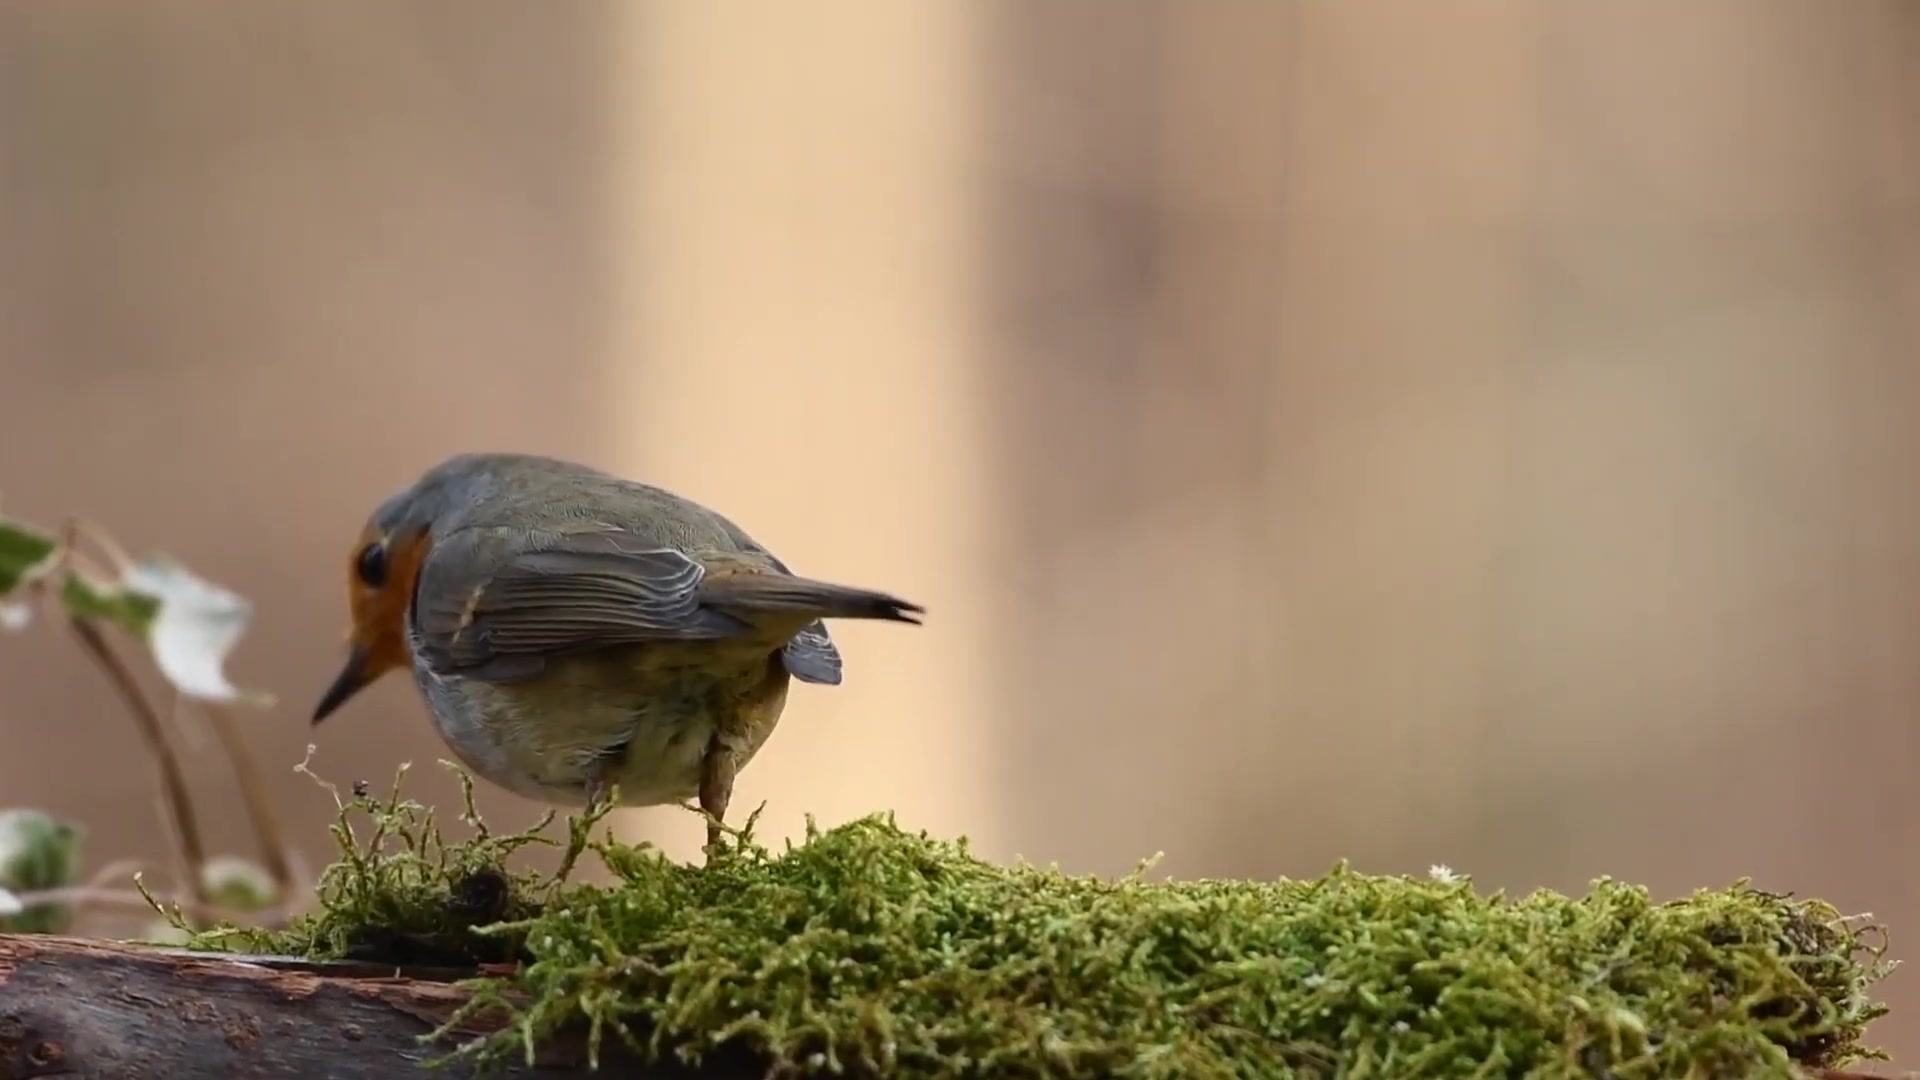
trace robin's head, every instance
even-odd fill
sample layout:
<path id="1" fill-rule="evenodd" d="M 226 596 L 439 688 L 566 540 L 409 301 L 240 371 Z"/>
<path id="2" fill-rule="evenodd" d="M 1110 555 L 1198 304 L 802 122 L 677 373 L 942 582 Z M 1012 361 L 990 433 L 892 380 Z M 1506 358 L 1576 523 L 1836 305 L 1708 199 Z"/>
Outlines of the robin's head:
<path id="1" fill-rule="evenodd" d="M 506 454 L 463 454 L 446 459 L 380 505 L 367 520 L 348 555 L 346 565 L 350 614 L 349 655 L 339 674 L 318 702 L 311 722 L 318 724 L 361 690 L 390 671 L 411 665 L 405 630 L 408 610 L 434 528 L 479 499 L 574 467 L 548 459 Z"/>
<path id="2" fill-rule="evenodd" d="M 311 721 L 317 725 L 357 693 L 390 671 L 409 664 L 404 628 L 408 604 L 428 547 L 429 528 L 384 505 L 364 527 L 347 558 L 347 591 L 351 620 L 348 634 L 349 652 L 344 665 L 317 705 Z"/>

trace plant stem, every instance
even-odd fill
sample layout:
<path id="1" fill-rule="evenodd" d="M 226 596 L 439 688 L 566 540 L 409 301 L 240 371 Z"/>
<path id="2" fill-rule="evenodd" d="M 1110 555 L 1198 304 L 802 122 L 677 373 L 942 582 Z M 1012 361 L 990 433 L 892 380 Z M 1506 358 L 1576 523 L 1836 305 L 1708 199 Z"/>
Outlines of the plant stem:
<path id="1" fill-rule="evenodd" d="M 203 706 L 240 785 L 244 803 L 267 870 L 274 882 L 283 902 L 288 899 L 294 880 L 282 832 L 257 766 L 233 720 L 232 712 L 219 704 L 204 702 Z"/>
<path id="2" fill-rule="evenodd" d="M 106 887 L 117 878 L 134 876 L 144 872 L 146 868 L 144 864 L 137 860 L 120 860 L 109 864 L 94 873 L 85 884 L 90 888 L 101 888 Z"/>
<path id="3" fill-rule="evenodd" d="M 14 894 L 16 900 L 27 910 L 54 905 L 69 905 L 78 913 L 84 907 L 97 905 L 154 911 L 146 896 L 135 890 L 118 889 L 87 885 L 59 887 Z M 168 904 L 172 904 L 210 921 L 228 920 L 236 922 L 243 916 L 253 924 L 273 928 L 284 922 L 284 915 L 274 908 L 263 917 L 254 912 L 244 916 L 199 898 L 155 893 L 152 899 Z"/>
<path id="4" fill-rule="evenodd" d="M 181 855 L 187 865 L 188 885 L 193 895 L 203 902 L 207 899 L 201 871 L 206 859 L 198 822 L 183 772 L 168 740 L 158 713 L 142 692 L 133 675 L 114 652 L 91 619 L 69 616 L 69 625 L 85 649 L 107 674 L 126 705 L 159 770 L 163 796 L 173 821 Z"/>
<path id="5" fill-rule="evenodd" d="M 74 515 L 68 518 L 63 527 L 64 545 L 69 552 L 77 554 L 78 543 L 85 538 L 105 554 L 114 571 L 114 577 L 123 576 L 133 563 L 122 547 L 102 528 Z"/>

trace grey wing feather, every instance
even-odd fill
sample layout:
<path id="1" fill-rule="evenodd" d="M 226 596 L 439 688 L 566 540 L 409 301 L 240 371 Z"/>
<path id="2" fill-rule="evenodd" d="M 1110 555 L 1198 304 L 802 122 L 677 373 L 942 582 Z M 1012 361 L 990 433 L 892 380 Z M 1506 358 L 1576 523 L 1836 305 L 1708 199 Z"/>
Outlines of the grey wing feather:
<path id="1" fill-rule="evenodd" d="M 842 664 L 841 659 L 822 622 L 815 621 L 790 640 L 782 654 L 783 663 L 789 673 L 801 681 L 824 685 L 839 685 L 842 678 Z"/>
<path id="2" fill-rule="evenodd" d="M 782 654 L 783 665 L 793 677 L 805 682 L 823 685 L 839 685 L 842 680 L 842 661 L 823 620 L 817 620 L 801 630 L 785 647 Z M 788 567 L 770 552 L 759 549 L 781 573 L 791 573 Z"/>
<path id="3" fill-rule="evenodd" d="M 705 567 L 682 552 L 658 547 L 630 534 L 612 531 L 528 536 L 504 530 L 471 529 L 437 541 L 422 572 L 412 609 L 419 650 L 431 667 L 479 678 L 524 678 L 539 671 L 545 658 L 615 645 L 666 640 L 711 640 L 732 636 L 748 629 L 738 618 L 701 606 L 698 593 Z"/>

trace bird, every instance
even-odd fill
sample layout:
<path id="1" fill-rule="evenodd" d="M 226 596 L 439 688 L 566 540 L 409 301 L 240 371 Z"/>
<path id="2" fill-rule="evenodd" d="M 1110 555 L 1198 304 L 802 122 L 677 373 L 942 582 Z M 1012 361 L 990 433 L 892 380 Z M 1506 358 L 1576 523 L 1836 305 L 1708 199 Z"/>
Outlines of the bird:
<path id="1" fill-rule="evenodd" d="M 439 736 L 466 768 L 501 788 L 551 806 L 593 810 L 612 798 L 629 807 L 697 801 L 707 818 L 707 858 L 716 855 L 736 777 L 765 744 L 783 714 L 791 681 L 831 686 L 842 682 L 844 664 L 824 619 L 866 619 L 920 625 L 926 609 L 889 593 L 800 577 L 724 515 L 688 498 L 575 462 L 533 454 L 479 452 L 450 455 L 377 505 L 360 529 L 347 560 L 347 659 L 314 707 L 315 728 L 388 671 L 409 667 Z"/>

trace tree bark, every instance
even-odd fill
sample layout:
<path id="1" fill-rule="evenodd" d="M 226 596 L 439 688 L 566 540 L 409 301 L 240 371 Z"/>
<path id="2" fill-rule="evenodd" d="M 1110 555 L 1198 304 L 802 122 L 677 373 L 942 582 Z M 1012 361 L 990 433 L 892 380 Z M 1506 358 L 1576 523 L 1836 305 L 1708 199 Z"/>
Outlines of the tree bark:
<path id="1" fill-rule="evenodd" d="M 357 963 L 315 963 L 289 958 L 202 953 L 59 936 L 0 934 L 0 1080 L 48 1076 L 106 1080 L 273 1077 L 336 1080 L 390 1080 L 407 1075 L 467 1077 L 475 1074 L 469 1063 L 430 1071 L 421 1067 L 453 1047 L 420 1042 L 466 999 L 451 982 L 473 972 L 382 967 Z M 514 1077 L 759 1078 L 766 1066 L 741 1060 L 700 1068 L 643 1065 L 614 1037 L 603 1042 L 599 1073 L 589 1073 L 583 1037 L 553 1039 L 530 1067 L 522 1056 L 490 1075 Z M 503 1017 L 478 1017 L 460 1036 L 469 1037 L 497 1029 Z"/>

